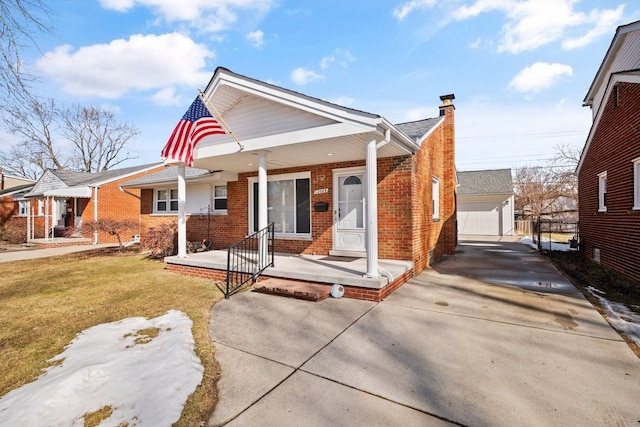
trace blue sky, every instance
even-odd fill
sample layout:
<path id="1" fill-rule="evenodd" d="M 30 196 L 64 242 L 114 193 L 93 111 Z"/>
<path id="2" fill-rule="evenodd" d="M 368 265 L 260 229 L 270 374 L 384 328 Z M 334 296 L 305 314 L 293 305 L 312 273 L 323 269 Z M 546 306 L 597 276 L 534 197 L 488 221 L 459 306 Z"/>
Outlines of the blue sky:
<path id="1" fill-rule="evenodd" d="M 54 32 L 38 39 L 39 49 L 23 54 L 40 78 L 39 94 L 67 103 L 99 105 L 117 112 L 118 118 L 137 127 L 142 132 L 130 146 L 139 158 L 122 166 L 159 161 L 161 149 L 200 88 L 205 87 L 217 66 L 313 96 L 383 116 L 396 123 L 438 116 L 439 95 L 456 94 L 457 162 L 459 171 L 541 164 L 554 154 L 554 147 L 563 143 L 582 148 L 591 123 L 590 111 L 581 104 L 618 26 L 640 19 L 640 5 L 630 0 L 395 0 L 355 1 L 219 0 L 47 0 L 54 13 Z M 0 151 L 17 141 L 0 134 Z"/>

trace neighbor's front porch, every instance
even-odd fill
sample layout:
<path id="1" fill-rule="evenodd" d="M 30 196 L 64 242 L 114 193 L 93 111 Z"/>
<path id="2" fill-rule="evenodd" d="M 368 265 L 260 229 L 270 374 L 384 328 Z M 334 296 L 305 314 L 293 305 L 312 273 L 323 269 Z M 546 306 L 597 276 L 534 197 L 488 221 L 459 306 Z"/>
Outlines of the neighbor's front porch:
<path id="1" fill-rule="evenodd" d="M 286 254 L 280 253 L 275 255 L 274 267 L 268 267 L 259 278 L 278 278 L 315 283 L 329 287 L 335 284 L 341 284 L 345 289 L 345 297 L 377 301 L 381 300 L 413 276 L 413 262 L 402 260 L 379 260 L 380 271 L 386 273 L 380 277 L 374 278 L 364 277 L 367 270 L 367 258 L 362 258 L 292 254 Z M 227 260 L 227 251 L 219 250 L 189 254 L 186 258 L 174 256 L 164 258 L 169 270 L 189 275 L 209 278 L 222 281 L 226 280 Z"/>

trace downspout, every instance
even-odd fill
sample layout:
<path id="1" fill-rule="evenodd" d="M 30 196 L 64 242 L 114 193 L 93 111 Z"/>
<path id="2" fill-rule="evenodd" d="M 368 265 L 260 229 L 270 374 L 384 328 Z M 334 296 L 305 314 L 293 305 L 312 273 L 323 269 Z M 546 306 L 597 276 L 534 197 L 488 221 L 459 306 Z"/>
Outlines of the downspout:
<path id="1" fill-rule="evenodd" d="M 120 188 L 119 186 L 120 191 L 133 197 L 139 199 L 137 200 L 141 200 L 141 196 L 139 196 L 127 190 L 120 186 Z"/>
<path id="2" fill-rule="evenodd" d="M 99 187 L 94 185 L 94 223 L 98 223 L 98 191 Z M 94 231 L 94 240 L 93 244 L 96 245 L 98 242 L 98 232 L 96 228 Z"/>

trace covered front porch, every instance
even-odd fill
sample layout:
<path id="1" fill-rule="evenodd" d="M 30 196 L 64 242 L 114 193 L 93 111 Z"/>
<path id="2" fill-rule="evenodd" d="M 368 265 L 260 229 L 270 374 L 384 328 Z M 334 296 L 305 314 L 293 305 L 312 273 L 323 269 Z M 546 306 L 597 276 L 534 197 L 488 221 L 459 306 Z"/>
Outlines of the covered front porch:
<path id="1" fill-rule="evenodd" d="M 382 299 L 413 276 L 413 261 L 379 259 L 379 268 L 384 274 L 374 278 L 366 277 L 367 267 L 367 262 L 366 258 L 327 256 L 275 253 L 274 267 L 267 267 L 260 278 L 279 278 L 316 283 L 330 287 L 334 284 L 341 284 L 345 289 L 345 297 L 364 299 L 378 301 Z M 195 276 L 211 278 L 222 281 L 226 279 L 227 261 L 227 251 L 220 250 L 205 252 L 193 253 L 186 257 L 175 256 L 164 258 L 169 270 Z"/>

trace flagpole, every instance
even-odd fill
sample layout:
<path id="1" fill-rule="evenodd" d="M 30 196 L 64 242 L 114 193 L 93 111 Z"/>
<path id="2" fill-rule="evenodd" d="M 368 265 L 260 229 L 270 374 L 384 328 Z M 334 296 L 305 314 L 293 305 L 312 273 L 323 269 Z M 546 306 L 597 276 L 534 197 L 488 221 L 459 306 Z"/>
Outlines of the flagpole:
<path id="1" fill-rule="evenodd" d="M 235 141 L 239 146 L 241 152 L 245 147 L 240 143 L 238 139 L 234 133 L 212 103 L 210 103 L 204 92 L 199 88 L 198 89 L 200 98 L 204 102 L 205 106 L 209 111 L 212 115 L 215 111 L 215 116 L 220 120 L 228 132 L 230 134 L 231 134 Z M 210 106 L 213 110 L 213 112 L 211 111 Z"/>

